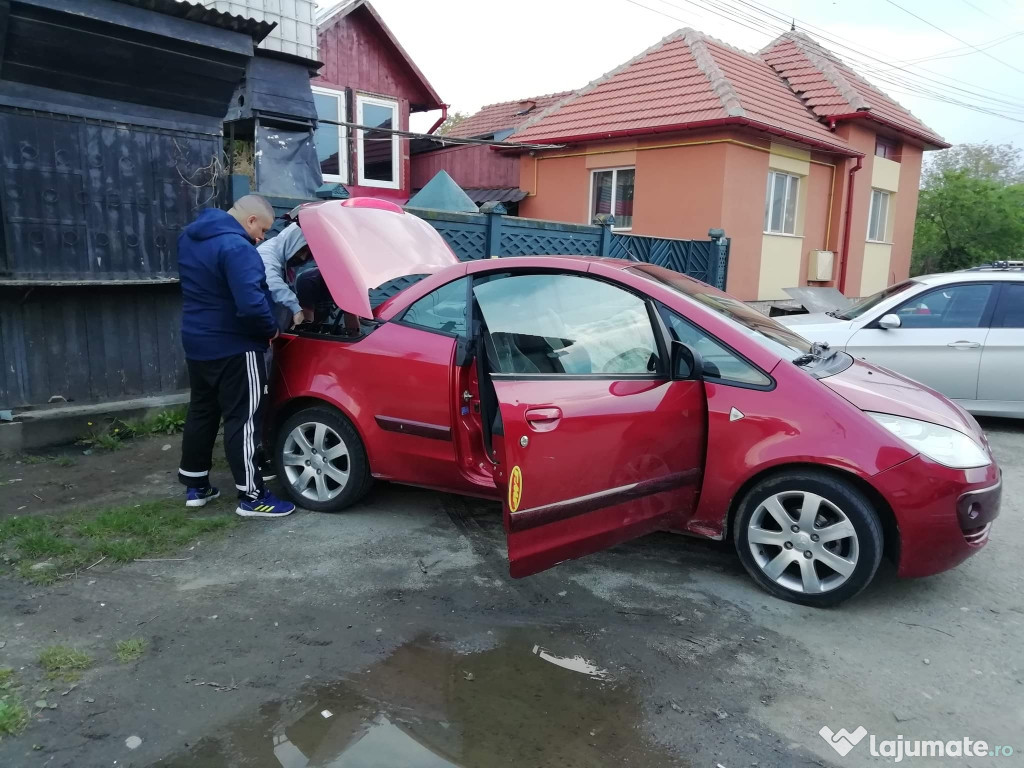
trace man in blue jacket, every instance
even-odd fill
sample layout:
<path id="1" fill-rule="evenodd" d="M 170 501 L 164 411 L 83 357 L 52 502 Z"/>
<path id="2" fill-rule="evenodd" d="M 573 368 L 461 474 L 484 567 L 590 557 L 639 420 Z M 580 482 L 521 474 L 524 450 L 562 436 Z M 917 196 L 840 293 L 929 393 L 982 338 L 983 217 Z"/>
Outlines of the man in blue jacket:
<path id="1" fill-rule="evenodd" d="M 258 454 L 267 381 L 264 357 L 270 340 L 278 334 L 262 261 L 255 245 L 262 240 L 274 221 L 274 212 L 267 200 L 255 194 L 240 198 L 228 212 L 206 208 L 178 239 L 178 267 L 183 296 L 181 335 L 189 373 L 191 397 L 183 438 L 179 479 L 187 488 L 186 507 L 201 507 L 220 494 L 209 482 L 213 447 L 223 417 L 225 451 L 238 491 L 239 503 L 235 513 L 245 517 L 282 517 L 294 512 L 295 506 L 274 497 L 264 486 Z"/>

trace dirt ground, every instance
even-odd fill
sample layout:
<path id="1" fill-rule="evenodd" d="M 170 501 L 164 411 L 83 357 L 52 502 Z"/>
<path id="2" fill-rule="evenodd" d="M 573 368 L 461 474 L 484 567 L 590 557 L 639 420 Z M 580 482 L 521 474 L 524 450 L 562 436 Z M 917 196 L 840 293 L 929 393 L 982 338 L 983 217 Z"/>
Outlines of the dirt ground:
<path id="1" fill-rule="evenodd" d="M 973 738 L 1018 748 L 996 764 L 1018 764 L 1024 751 L 1024 586 L 1019 554 L 1024 543 L 1024 425 L 993 421 L 985 425 L 1004 470 L 1004 507 L 988 548 L 954 571 L 921 581 L 900 581 L 886 568 L 863 595 L 836 610 L 818 611 L 775 600 L 754 587 L 727 546 L 660 534 L 519 581 L 508 578 L 499 508 L 490 504 L 414 489 L 379 484 L 361 506 L 338 516 L 299 512 L 285 520 L 251 521 L 187 547 L 175 559 L 116 566 L 106 563 L 49 587 L 29 585 L 8 571 L 0 578 L 0 666 L 12 667 L 32 719 L 22 735 L 0 741 L 0 766 L 258 766 L 620 766 L 851 766 L 891 764 L 891 759 L 869 756 L 866 741 L 842 759 L 818 734 L 820 728 L 865 728 L 880 740 Z M 0 461 L 0 516 L 30 515 L 177 495 L 178 439 L 157 437 L 130 443 L 118 453 L 68 451 L 73 463 Z M 40 651 L 57 643 L 88 653 L 94 661 L 75 683 L 47 679 L 38 662 Z M 145 640 L 142 657 L 127 663 L 116 658 L 118 641 Z M 978 760 L 951 759 L 948 765 L 982 765 Z"/>

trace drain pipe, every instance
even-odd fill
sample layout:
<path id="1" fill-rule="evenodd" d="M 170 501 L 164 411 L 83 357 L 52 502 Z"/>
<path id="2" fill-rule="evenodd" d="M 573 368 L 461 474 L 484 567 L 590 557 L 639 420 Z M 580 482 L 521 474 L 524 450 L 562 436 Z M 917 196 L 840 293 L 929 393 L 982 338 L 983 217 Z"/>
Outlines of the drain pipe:
<path id="1" fill-rule="evenodd" d="M 441 115 L 432 127 L 427 132 L 427 134 L 433 134 L 444 122 L 447 118 L 448 114 L 448 109 L 450 105 L 446 104 L 441 104 Z"/>
<path id="2" fill-rule="evenodd" d="M 840 261 L 839 289 L 845 296 L 847 268 L 850 255 L 850 236 L 851 232 L 854 188 L 854 174 L 863 167 L 863 157 L 858 157 L 855 165 L 849 170 L 847 197 L 847 204 L 845 216 L 842 253 Z"/>

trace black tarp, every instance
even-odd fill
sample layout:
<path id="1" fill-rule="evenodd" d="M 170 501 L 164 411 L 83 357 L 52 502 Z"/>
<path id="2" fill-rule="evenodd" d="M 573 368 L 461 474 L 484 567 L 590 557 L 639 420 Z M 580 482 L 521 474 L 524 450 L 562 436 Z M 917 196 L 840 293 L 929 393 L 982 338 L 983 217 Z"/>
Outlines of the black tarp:
<path id="1" fill-rule="evenodd" d="M 314 143 L 312 126 L 304 127 L 299 124 L 286 124 L 278 121 L 268 122 L 257 119 L 255 149 L 257 190 L 261 194 L 273 197 L 308 199 L 315 196 L 323 181 Z"/>

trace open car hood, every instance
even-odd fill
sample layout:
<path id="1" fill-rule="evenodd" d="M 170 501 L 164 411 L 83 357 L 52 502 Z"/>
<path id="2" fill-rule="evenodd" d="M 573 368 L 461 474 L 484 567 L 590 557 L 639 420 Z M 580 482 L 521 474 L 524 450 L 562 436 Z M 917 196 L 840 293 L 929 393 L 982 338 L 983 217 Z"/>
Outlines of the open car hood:
<path id="1" fill-rule="evenodd" d="M 337 307 L 367 319 L 373 318 L 369 292 L 396 278 L 412 275 L 428 275 L 458 263 L 457 257 L 439 233 L 426 222 L 390 202 L 373 198 L 353 198 L 342 201 L 329 201 L 305 204 L 298 209 L 299 224 L 326 285 Z"/>

